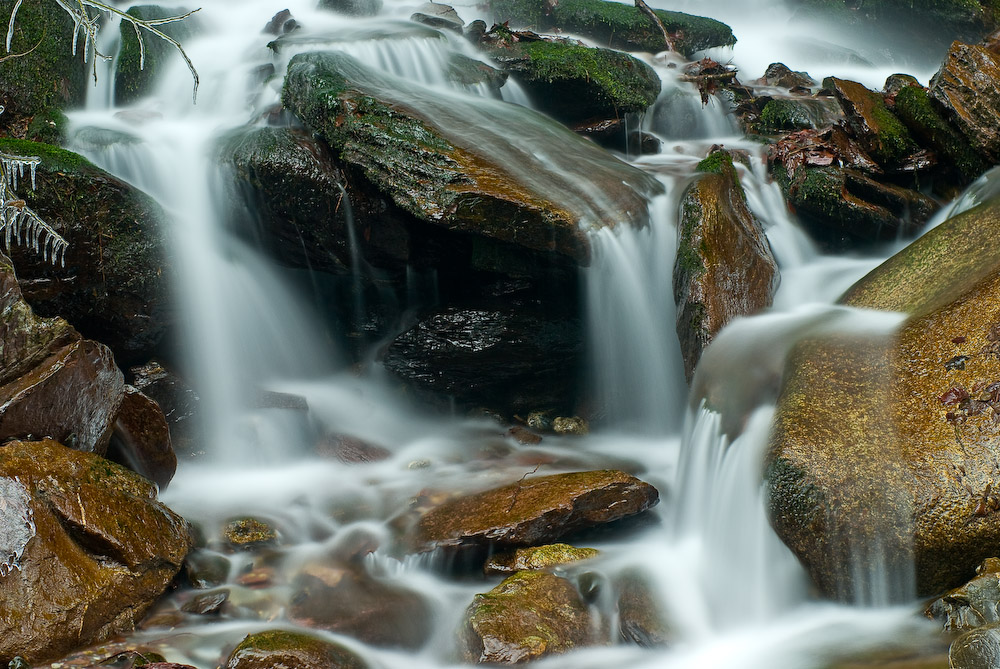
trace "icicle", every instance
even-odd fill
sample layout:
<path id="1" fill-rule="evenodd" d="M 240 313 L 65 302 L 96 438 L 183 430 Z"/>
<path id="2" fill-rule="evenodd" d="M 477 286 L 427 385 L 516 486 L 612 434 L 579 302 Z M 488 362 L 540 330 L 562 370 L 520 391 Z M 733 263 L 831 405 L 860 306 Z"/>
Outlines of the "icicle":
<path id="1" fill-rule="evenodd" d="M 36 190 L 36 168 L 40 161 L 34 161 L 30 163 L 30 172 L 31 188 L 33 191 Z"/>

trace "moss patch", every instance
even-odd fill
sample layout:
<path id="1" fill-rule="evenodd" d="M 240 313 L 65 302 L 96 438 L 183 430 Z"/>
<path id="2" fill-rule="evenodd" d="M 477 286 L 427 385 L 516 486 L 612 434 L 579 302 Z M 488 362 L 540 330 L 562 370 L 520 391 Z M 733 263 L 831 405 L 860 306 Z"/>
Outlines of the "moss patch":
<path id="1" fill-rule="evenodd" d="M 897 94 L 895 100 L 895 112 L 917 138 L 928 145 L 945 158 L 955 167 L 963 181 L 970 182 L 984 172 L 988 165 L 972 148 L 960 132 L 949 124 L 934 106 L 930 97 L 924 88 L 916 86 L 909 86 L 901 89 Z"/>

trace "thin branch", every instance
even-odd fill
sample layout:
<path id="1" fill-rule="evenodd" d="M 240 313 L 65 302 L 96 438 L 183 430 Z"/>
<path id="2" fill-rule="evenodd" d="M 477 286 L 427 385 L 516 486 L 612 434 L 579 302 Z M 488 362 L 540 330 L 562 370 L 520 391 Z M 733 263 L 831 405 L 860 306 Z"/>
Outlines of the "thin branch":
<path id="1" fill-rule="evenodd" d="M 649 6 L 642 0 L 634 0 L 635 6 L 637 8 L 654 22 L 661 33 L 664 39 L 667 51 L 676 51 L 673 40 L 669 34 L 661 20 Z"/>

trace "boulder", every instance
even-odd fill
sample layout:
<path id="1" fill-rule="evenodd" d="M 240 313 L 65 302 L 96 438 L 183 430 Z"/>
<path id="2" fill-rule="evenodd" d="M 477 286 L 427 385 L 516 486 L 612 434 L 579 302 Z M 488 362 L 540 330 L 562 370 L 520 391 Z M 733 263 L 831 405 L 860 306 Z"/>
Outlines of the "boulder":
<path id="1" fill-rule="evenodd" d="M 452 6 L 434 2 L 426 2 L 418 7 L 415 12 L 411 15 L 410 20 L 436 28 L 454 31 L 460 34 L 463 32 L 464 22 Z"/>
<path id="2" fill-rule="evenodd" d="M 767 102 L 761 110 L 759 122 L 760 130 L 764 132 L 773 132 L 785 130 L 798 130 L 817 127 L 807 107 L 800 100 L 785 98 L 773 98 Z"/>
<path id="3" fill-rule="evenodd" d="M 929 96 L 942 107 L 944 117 L 955 125 L 974 150 L 990 164 L 994 164 L 1000 160 L 1000 128 L 996 122 L 1000 109 L 1000 54 L 981 45 L 973 45 L 955 42 L 951 46 L 940 69 L 930 81 Z"/>
<path id="4" fill-rule="evenodd" d="M 65 320 L 38 318 L 24 301 L 10 261 L 0 253 L 0 313 L 4 314 L 0 328 L 0 430 L 0 439 L 33 435 L 54 437 L 79 450 L 104 453 L 111 435 L 113 423 L 124 397 L 124 379 L 107 347 L 90 340 L 84 340 Z"/>
<path id="5" fill-rule="evenodd" d="M 190 455 L 195 449 L 197 414 L 200 401 L 193 389 L 174 373 L 157 361 L 150 361 L 142 365 L 128 369 L 132 385 L 139 391 L 154 401 L 160 408 L 167 422 L 171 444 L 176 451 Z"/>
<path id="6" fill-rule="evenodd" d="M 249 635 L 233 650 L 226 661 L 225 669 L 271 669 L 275 667 L 288 667 L 298 669 L 366 669 L 368 665 L 358 656 L 343 646 L 303 632 L 286 630 L 270 630 Z"/>
<path id="7" fill-rule="evenodd" d="M 620 636 L 625 640 L 647 648 L 665 646 L 672 642 L 676 634 L 671 628 L 661 605 L 654 597 L 649 578 L 638 569 L 629 569 L 615 578 Z"/>
<path id="8" fill-rule="evenodd" d="M 782 63 L 778 62 L 769 65 L 766 69 L 764 74 L 756 83 L 762 85 L 781 87 L 789 89 L 798 87 L 809 88 L 815 86 L 817 82 L 805 72 L 793 71 Z"/>
<path id="9" fill-rule="evenodd" d="M 141 49 L 134 25 L 122 20 L 120 27 L 121 44 L 116 62 L 114 89 L 115 104 L 121 106 L 133 103 L 150 93 L 156 81 L 157 75 L 163 72 L 171 58 L 181 58 L 175 47 L 164 40 L 143 31 Z M 184 14 L 189 10 L 173 7 L 169 8 L 156 5 L 134 5 L 127 10 L 127 14 L 143 20 L 160 19 Z M 167 23 L 157 26 L 158 30 L 181 43 L 197 31 L 195 17 L 189 17 L 184 20 Z"/>
<path id="10" fill-rule="evenodd" d="M 561 543 L 519 549 L 495 555 L 489 558 L 484 568 L 485 574 L 512 574 L 519 571 L 545 569 L 583 560 L 591 559 L 599 555 L 599 550 L 591 548 L 580 548 Z"/>
<path id="11" fill-rule="evenodd" d="M 15 247 L 11 252 L 25 299 L 39 315 L 63 317 L 87 337 L 96 339 L 110 347 L 120 365 L 148 360 L 174 320 L 169 294 L 171 267 L 168 255 L 163 211 L 150 197 L 96 167 L 77 154 L 48 145 L 14 140 L 0 140 L 0 151 L 25 156 L 41 157 L 34 186 L 25 178 L 17 189 L 30 207 L 70 243 L 63 262 L 49 262 L 28 247 Z"/>
<path id="12" fill-rule="evenodd" d="M 582 325 L 576 317 L 539 305 L 504 305 L 494 302 L 474 308 L 448 307 L 437 309 L 425 315 L 414 326 L 395 338 L 384 352 L 383 363 L 387 369 L 426 396 L 450 398 L 461 407 L 488 407 L 506 416 L 540 406 L 554 405 L 570 410 L 575 402 L 584 351 Z"/>
<path id="13" fill-rule="evenodd" d="M 155 401 L 131 386 L 125 386 L 125 393 L 115 421 L 107 458 L 154 481 L 161 490 L 166 488 L 176 471 L 177 459 L 171 443 L 169 429 L 165 416 Z"/>
<path id="14" fill-rule="evenodd" d="M 228 520 L 222 529 L 223 540 L 227 548 L 238 551 L 251 551 L 266 547 L 274 546 L 280 544 L 280 536 L 277 530 L 267 521 L 252 517 L 244 517 Z"/>
<path id="15" fill-rule="evenodd" d="M 318 4 L 318 8 L 358 17 L 375 16 L 381 11 L 383 4 L 383 0 L 320 0 Z"/>
<path id="16" fill-rule="evenodd" d="M 61 9 L 35 3 L 23 3 L 19 7 L 9 48 L 3 54 L 20 55 L 0 60 L 0 103 L 6 110 L 0 117 L 0 134 L 15 137 L 26 137 L 28 127 L 34 118 L 47 116 L 54 109 L 81 105 L 85 98 L 90 64 L 83 61 L 71 48 L 74 32 L 74 20 Z M 5 4 L 0 16 L 4 26 L 8 25 L 13 4 Z"/>
<path id="17" fill-rule="evenodd" d="M 185 522 L 155 500 L 156 488 L 151 482 L 91 453 L 76 452 L 50 440 L 36 442 L 13 441 L 0 448 L 0 513 L 3 517 L 3 562 L 0 578 L 0 659 L 5 663 L 18 654 L 33 663 L 57 657 L 83 645 L 96 642 L 132 628 L 156 598 L 161 595 L 180 568 L 192 542 Z"/>
<path id="18" fill-rule="evenodd" d="M 857 82 L 830 77 L 824 80 L 824 87 L 832 90 L 841 105 L 845 115 L 847 124 L 853 135 L 864 149 L 883 166 L 889 168 L 898 167 L 918 149 L 902 122 L 887 108 L 880 94 L 866 88 Z"/>
<path id="19" fill-rule="evenodd" d="M 450 230 L 507 242 L 535 251 L 554 252 L 584 264 L 589 260 L 589 247 L 584 226 L 644 225 L 648 214 L 645 197 L 661 189 L 651 177 L 622 163 L 600 148 L 576 136 L 541 115 L 521 107 L 491 100 L 468 101 L 452 98 L 371 69 L 341 52 L 316 52 L 297 55 L 290 61 L 283 94 L 284 105 L 327 142 L 344 166 L 401 209 L 421 221 Z M 586 181 L 574 178 L 586 174 Z"/>
<path id="20" fill-rule="evenodd" d="M 547 31 L 556 29 L 562 32 L 576 34 L 608 47 L 628 51 L 643 51 L 655 53 L 669 49 L 658 26 L 636 6 L 603 0 L 562 0 L 557 3 L 545 3 L 534 0 L 491 0 L 490 5 L 496 23 L 509 22 L 511 26 Z M 715 20 L 672 11 L 653 10 L 667 31 L 672 37 L 674 48 L 688 59 L 697 51 L 714 47 L 734 45 L 736 41 L 729 26 Z"/>
<path id="21" fill-rule="evenodd" d="M 677 305 L 676 329 L 680 340 L 686 375 L 689 383 L 703 351 L 722 328 L 734 318 L 753 314 L 770 306 L 779 280 L 777 265 L 760 223 L 751 212 L 730 155 L 724 151 L 715 151 L 700 163 L 698 169 L 705 174 L 686 192 L 681 205 L 681 220 L 678 229 L 678 249 L 673 274 L 674 299 Z"/>
<path id="22" fill-rule="evenodd" d="M 508 73 L 502 70 L 497 69 L 480 60 L 473 59 L 458 53 L 453 53 L 449 58 L 446 74 L 453 83 L 473 89 L 485 87 L 491 96 L 497 98 L 501 97 L 500 90 L 505 84 L 508 78 Z"/>
<path id="23" fill-rule="evenodd" d="M 1000 435 L 995 393 L 1000 374 L 1000 273 L 1000 255 L 992 241 L 1000 230 L 1000 202 L 992 200 L 953 218 L 927 233 L 860 281 L 840 299 L 845 305 L 906 313 L 910 316 L 898 332 L 887 337 L 815 338 L 798 344 L 787 367 L 766 465 L 771 521 L 780 537 L 791 547 L 826 593 L 847 597 L 867 583 L 853 583 L 866 561 L 886 563 L 880 571 L 913 569 L 917 593 L 930 594 L 952 588 L 969 579 L 976 565 L 993 555 L 1000 532 L 1000 497 L 994 489 L 996 467 L 993 454 Z"/>
<path id="24" fill-rule="evenodd" d="M 949 669 L 992 669 L 1000 664 L 1000 624 L 993 624 L 967 631 L 952 642 L 949 652 Z"/>
<path id="25" fill-rule="evenodd" d="M 497 664 L 517 664 L 604 642 L 597 631 L 598 625 L 576 588 L 567 580 L 544 572 L 520 572 L 509 577 L 490 592 L 477 595 L 465 614 L 467 620 L 461 632 L 461 653 L 467 662 Z"/>
<path id="26" fill-rule="evenodd" d="M 996 558 L 988 558 L 976 570 L 976 577 L 961 587 L 952 590 L 932 602 L 925 611 L 925 615 L 941 623 L 945 631 L 963 632 L 977 627 L 1000 622 L 1000 561 Z"/>
<path id="27" fill-rule="evenodd" d="M 569 125 L 585 123 L 598 119 L 616 119 L 626 114 L 644 111 L 655 102 L 660 91 L 660 80 L 650 66 L 628 54 L 608 49 L 588 47 L 569 40 L 542 39 L 516 42 L 503 37 L 511 32 L 498 25 L 487 37 L 496 34 L 495 46 L 489 52 L 492 58 L 524 88 L 534 102 L 536 108 Z"/>
<path id="28" fill-rule="evenodd" d="M 445 502 L 429 510 L 420 517 L 406 538 L 413 551 L 482 552 L 550 543 L 575 531 L 613 522 L 644 511 L 659 502 L 658 492 L 653 486 L 621 471 L 603 470 L 560 474 L 523 479 L 508 485 Z"/>
<path id="29" fill-rule="evenodd" d="M 348 563 L 308 565 L 295 576 L 292 583 L 293 592 L 288 617 L 298 624 L 313 628 L 323 629 L 355 638 L 370 645 L 417 650 L 427 642 L 433 632 L 431 608 L 418 592 L 369 576 L 362 566 Z"/>

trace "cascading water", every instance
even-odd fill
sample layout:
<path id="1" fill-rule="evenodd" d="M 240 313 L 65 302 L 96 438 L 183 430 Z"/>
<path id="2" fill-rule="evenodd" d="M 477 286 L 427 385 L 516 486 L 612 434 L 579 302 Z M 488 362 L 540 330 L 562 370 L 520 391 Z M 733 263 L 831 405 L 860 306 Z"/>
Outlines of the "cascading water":
<path id="1" fill-rule="evenodd" d="M 364 567 L 385 580 L 418 590 L 431 610 L 432 638 L 417 655 L 376 648 L 336 636 L 379 667 L 439 667 L 455 664 L 454 633 L 473 595 L 492 586 L 445 578 L 419 561 L 394 557 L 384 525 L 427 487 L 484 488 L 530 474 L 533 456 L 590 467 L 629 467 L 659 487 L 665 499 L 653 513 L 656 522 L 624 536 L 597 538 L 603 556 L 583 569 L 610 577 L 632 569 L 645 573 L 674 628 L 673 647 L 648 649 L 627 645 L 592 648 L 548 660 L 544 666 L 821 667 L 853 653 L 918 644 L 924 630 L 907 608 L 859 609 L 812 601 L 803 570 L 768 527 L 759 480 L 783 357 L 799 337 L 822 330 L 888 331 L 899 319 L 861 314 L 828 304 L 881 259 L 821 256 L 790 218 L 777 187 L 767 181 L 759 148 L 739 137 L 720 103 L 704 109 L 696 91 L 657 63 L 665 82 L 660 106 L 645 118 L 645 129 L 663 138 L 663 151 L 635 163 L 659 179 L 666 190 L 651 201 L 649 226 L 592 228 L 593 262 L 585 276 L 594 394 L 603 411 L 598 432 L 581 439 L 546 438 L 545 445 L 520 450 L 490 422 L 432 417 L 410 408 L 377 380 L 344 372 L 333 340 L 260 254 L 229 234 L 221 223 L 233 215 L 214 156 L 220 135 L 256 120 L 262 110 L 279 99 L 280 76 L 260 94 L 247 89 L 255 69 L 273 63 L 279 73 L 296 51 L 340 49 L 389 74 L 378 84 L 397 95 L 410 94 L 389 75 L 406 77 L 416 89 L 450 85 L 444 72 L 452 53 L 474 56 L 462 42 L 430 28 L 391 20 L 413 9 L 391 6 L 375 19 L 344 18 L 314 9 L 314 0 L 289 2 L 293 15 L 311 31 L 272 59 L 259 27 L 281 7 L 266 0 L 208 5 L 199 16 L 203 32 L 184 43 L 203 78 L 197 107 L 189 106 L 189 77 L 182 64 L 165 74 L 156 93 L 127 111 L 108 107 L 109 93 L 74 116 L 76 148 L 105 168 L 156 196 L 173 218 L 182 297 L 191 327 L 184 345 L 208 417 L 204 441 L 224 462 L 185 462 L 163 499 L 211 536 L 228 517 L 255 514 L 279 526 L 287 549 L 276 569 L 286 571 L 362 532 L 376 548 Z M 733 323 L 707 352 L 694 381 L 690 408 L 675 333 L 671 260 L 675 253 L 677 208 L 698 161 L 715 142 L 749 151 L 753 167 L 738 166 L 751 209 L 763 223 L 783 274 L 772 313 Z M 287 585 L 258 591 L 236 578 L 249 563 L 231 565 L 230 602 L 239 614 L 226 623 L 185 627 L 179 637 L 156 627 L 143 633 L 145 639 L 165 639 L 168 658 L 209 667 L 248 632 L 283 624 Z M 485 135 L 521 132 L 509 159 L 560 188 L 569 179 L 560 167 L 573 156 L 532 156 L 531 128 L 506 129 L 503 102 L 489 101 L 475 107 Z M 388 449 L 386 460 L 347 468 L 305 456 L 312 441 L 343 433 Z M 459 88 L 426 96 L 441 123 L 457 112 L 449 105 L 486 92 Z M 263 391 L 281 391 L 305 398 L 310 410 L 259 407 Z M 741 8 L 699 2 L 687 10 L 730 21 L 751 13 Z M 698 404 L 710 388 L 727 387 L 732 399 L 724 416 Z M 571 204 L 595 221 L 604 209 L 598 191 Z M 596 598 L 607 638 L 616 638 L 614 604 Z M 740 46 L 734 58 L 752 76 L 764 67 Z M 893 63 L 851 71 L 876 80 Z M 771 61 L 782 58 L 771 41 L 758 50 Z M 741 431 L 727 435 L 723 421 L 736 421 Z M 872 594 L 868 603 L 885 605 L 889 596 Z M 762 30 L 736 28 L 741 40 Z M 862 578 L 873 593 L 887 589 Z M 468 21 L 476 11 L 458 7 Z M 508 98 L 526 105 L 520 93 Z"/>

